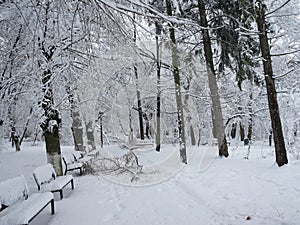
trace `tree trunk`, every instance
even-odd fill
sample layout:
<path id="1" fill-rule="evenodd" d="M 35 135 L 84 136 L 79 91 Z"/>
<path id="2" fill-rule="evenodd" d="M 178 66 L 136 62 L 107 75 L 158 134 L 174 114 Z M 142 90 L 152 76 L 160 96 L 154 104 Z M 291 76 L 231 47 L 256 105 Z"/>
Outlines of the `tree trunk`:
<path id="1" fill-rule="evenodd" d="M 232 124 L 231 133 L 231 138 L 234 139 L 235 139 L 236 135 L 236 132 L 237 128 L 236 130 L 237 124 L 238 123 L 234 123 Z"/>
<path id="2" fill-rule="evenodd" d="M 240 130 L 239 128 L 240 134 L 240 141 L 244 141 L 245 137 L 245 130 L 243 125 L 242 122 L 239 122 L 239 126 Z"/>
<path id="3" fill-rule="evenodd" d="M 186 85 L 188 86 L 184 88 L 186 93 L 184 97 L 184 106 L 185 106 L 184 108 L 186 113 L 187 125 L 188 126 L 189 126 L 191 142 L 191 145 L 194 146 L 196 145 L 196 140 L 194 131 L 192 123 L 192 118 L 189 107 L 189 85 Z"/>
<path id="4" fill-rule="evenodd" d="M 21 150 L 20 147 L 20 139 L 18 134 L 17 134 L 15 126 L 12 126 L 11 129 L 11 133 L 12 147 L 16 146 L 15 147 L 16 151 L 20 151 Z"/>
<path id="5" fill-rule="evenodd" d="M 54 168 L 57 175 L 63 175 L 61 160 L 61 152 L 59 135 L 58 131 L 58 127 L 57 127 L 51 132 L 45 132 L 44 135 L 46 145 L 47 157 L 47 162 L 53 165 Z"/>
<path id="6" fill-rule="evenodd" d="M 196 139 L 194 130 L 192 125 L 191 123 L 190 128 L 191 142 L 192 146 L 195 146 L 196 144 Z"/>
<path id="7" fill-rule="evenodd" d="M 77 151 L 84 151 L 83 146 L 83 131 L 82 122 L 80 118 L 80 114 L 79 112 L 71 111 L 72 122 L 72 126 L 71 128 L 74 141 L 75 149 Z"/>
<path id="8" fill-rule="evenodd" d="M 266 27 L 267 27 L 265 19 L 265 6 L 262 0 L 258 0 L 256 3 L 256 21 L 259 33 L 260 47 L 263 59 L 263 66 L 268 98 L 268 102 L 272 128 L 273 132 L 273 138 L 275 147 L 276 161 L 278 166 L 282 166 L 288 163 L 284 139 L 282 129 L 281 121 L 280 117 L 276 91 L 274 78 L 273 77 L 272 60 L 271 62 L 270 47 L 268 41 L 268 39 Z"/>
<path id="9" fill-rule="evenodd" d="M 161 95 L 160 91 L 161 79 L 161 64 L 159 52 L 160 52 L 159 43 L 159 39 L 158 35 L 162 34 L 161 33 L 161 29 L 160 26 L 157 21 L 155 24 L 156 28 L 156 59 L 157 80 L 157 88 L 156 107 L 156 151 L 160 152 L 161 142 L 161 118 Z"/>
<path id="10" fill-rule="evenodd" d="M 249 106 L 248 104 L 249 114 L 248 129 L 247 137 L 250 143 L 252 141 L 253 125 L 253 111 L 252 107 L 253 103 L 253 99 L 252 88 L 251 91 L 249 98 L 250 98 Z"/>
<path id="11" fill-rule="evenodd" d="M 218 90 L 216 77 L 213 60 L 213 56 L 211 46 L 211 42 L 208 29 L 208 25 L 206 16 L 205 5 L 203 0 L 198 0 L 198 5 L 200 17 L 200 24 L 203 28 L 202 31 L 205 57 L 209 83 L 210 93 L 212 101 L 213 119 L 212 117 L 213 127 L 217 134 L 218 145 L 219 151 L 219 155 L 222 156 L 228 157 L 229 153 L 228 154 L 228 149 L 226 137 L 224 130 L 222 111 Z"/>
<path id="12" fill-rule="evenodd" d="M 63 175 L 62 165 L 61 158 L 61 152 L 59 134 L 59 126 L 61 122 L 58 111 L 57 110 L 52 108 L 52 104 L 48 101 L 47 100 L 49 99 L 44 99 L 43 103 L 43 107 L 45 112 L 45 119 L 43 123 L 42 122 L 41 127 L 43 130 L 43 134 L 45 139 L 47 156 L 47 162 L 53 165 L 54 168 L 57 175 L 59 176 Z"/>
<path id="13" fill-rule="evenodd" d="M 43 130 L 43 134 L 45 139 L 47 156 L 47 162 L 53 165 L 54 168 L 57 175 L 59 176 L 63 175 L 62 163 L 61 158 L 61 152 L 59 134 L 59 128 L 61 121 L 61 119 L 57 110 L 53 108 L 53 92 L 50 86 L 52 74 L 50 70 L 44 71 L 42 79 L 44 95 L 42 103 L 42 107 L 44 110 L 44 116 L 45 118 L 42 124 L 40 125 Z M 47 53 L 48 57 L 50 57 Z"/>
<path id="14" fill-rule="evenodd" d="M 71 116 L 72 120 L 72 124 L 71 129 L 74 141 L 75 149 L 77 151 L 83 151 L 83 130 L 82 121 L 80 117 L 80 114 L 76 106 L 74 97 L 74 93 L 69 86 L 68 88 L 67 86 L 66 91 L 68 94 L 68 98 L 70 105 Z"/>
<path id="15" fill-rule="evenodd" d="M 139 89 L 138 82 L 138 73 L 136 65 L 134 66 L 134 70 L 136 81 L 136 90 L 137 98 L 138 110 L 139 122 L 140 132 L 140 136 L 141 140 L 144 140 L 145 136 L 144 132 L 143 115 L 142 107 L 141 96 Z"/>
<path id="16" fill-rule="evenodd" d="M 134 71 L 136 82 L 136 92 L 137 96 L 138 114 L 139 120 L 140 136 L 141 140 L 144 140 L 145 136 L 144 132 L 143 115 L 142 107 L 141 94 L 139 88 L 139 80 L 137 67 L 138 66 L 134 65 Z M 136 45 L 137 34 L 137 31 L 135 21 L 135 14 L 133 16 L 134 20 L 134 24 L 133 25 L 134 27 L 133 40 Z"/>
<path id="17" fill-rule="evenodd" d="M 175 86 L 175 90 L 177 109 L 178 129 L 179 133 L 180 149 L 180 157 L 183 163 L 187 164 L 186 147 L 185 132 L 184 117 L 183 110 L 182 97 L 180 80 L 179 65 L 179 61 L 176 41 L 175 30 L 172 24 L 169 24 L 170 40 L 171 38 L 172 46 L 172 58 L 173 74 Z M 172 5 L 170 0 L 166 0 L 167 10 L 167 14 L 172 17 Z"/>
<path id="18" fill-rule="evenodd" d="M 63 175 L 61 156 L 61 152 L 59 134 L 59 128 L 61 121 L 61 119 L 57 110 L 53 108 L 54 103 L 53 96 L 53 91 L 51 87 L 52 73 L 50 69 L 43 70 L 42 78 L 43 90 L 44 94 L 42 102 L 42 107 L 44 110 L 44 114 L 45 118 L 44 122 L 40 125 L 43 130 L 43 134 L 45 138 L 46 146 L 47 158 L 47 162 L 53 165 L 55 171 L 58 176 Z M 48 24 L 50 21 L 49 17 L 50 7 L 50 1 L 45 3 L 45 17 L 43 21 L 42 32 L 42 38 L 38 36 L 38 46 L 40 51 L 44 58 L 44 60 L 38 61 L 39 66 L 41 67 L 52 68 L 48 65 L 50 65 L 53 60 L 53 58 L 56 48 L 55 44 L 49 46 L 45 42 L 50 39 L 49 35 Z"/>
<path id="19" fill-rule="evenodd" d="M 87 142 L 88 146 L 90 145 L 93 150 L 97 149 L 96 148 L 94 134 L 93 124 L 92 121 L 88 121 L 88 123 L 86 125 Z"/>

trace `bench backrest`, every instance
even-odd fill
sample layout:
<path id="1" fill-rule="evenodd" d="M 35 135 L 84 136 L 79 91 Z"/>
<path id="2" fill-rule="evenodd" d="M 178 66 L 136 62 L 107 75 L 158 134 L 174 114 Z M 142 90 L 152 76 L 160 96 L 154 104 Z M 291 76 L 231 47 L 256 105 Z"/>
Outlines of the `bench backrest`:
<path id="1" fill-rule="evenodd" d="M 52 165 L 51 164 L 47 164 L 36 168 L 33 173 L 33 175 L 38 187 L 38 190 L 40 190 L 42 184 L 48 183 L 52 181 L 52 180 L 56 178 L 56 174 L 54 169 Z"/>
<path id="2" fill-rule="evenodd" d="M 65 164 L 71 164 L 75 162 L 75 159 L 73 154 L 69 152 L 70 153 L 65 153 L 62 157 Z"/>
<path id="3" fill-rule="evenodd" d="M 137 139 L 136 142 L 137 145 L 153 145 L 154 144 L 154 140 L 150 139 L 143 140 L 139 139 Z"/>
<path id="4" fill-rule="evenodd" d="M 72 153 L 76 161 L 77 161 L 82 158 L 83 158 L 83 157 L 82 153 L 78 151 L 75 151 Z"/>
<path id="5" fill-rule="evenodd" d="M 13 204 L 19 200 L 23 199 L 23 200 L 27 199 L 29 194 L 29 190 L 25 179 L 23 175 L 20 175 L 20 176 L 13 178 L 0 182 L 0 210 Z"/>

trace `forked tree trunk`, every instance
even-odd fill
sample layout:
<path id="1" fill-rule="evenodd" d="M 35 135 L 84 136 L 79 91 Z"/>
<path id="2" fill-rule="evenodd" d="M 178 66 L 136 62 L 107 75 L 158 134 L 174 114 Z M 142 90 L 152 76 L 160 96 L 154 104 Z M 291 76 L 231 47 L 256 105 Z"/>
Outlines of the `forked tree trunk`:
<path id="1" fill-rule="evenodd" d="M 179 61 L 176 41 L 175 30 L 172 24 L 170 24 L 169 27 L 170 37 L 172 44 L 172 58 L 173 74 L 175 86 L 175 90 L 177 109 L 177 115 L 179 136 L 180 146 L 180 157 L 183 163 L 187 163 L 186 149 L 185 130 L 184 117 L 183 110 L 182 97 L 180 80 L 179 65 Z M 167 14 L 172 17 L 172 5 L 170 0 L 166 0 L 167 10 Z"/>
<path id="2" fill-rule="evenodd" d="M 213 116 L 212 120 L 213 124 L 213 130 L 215 130 L 217 134 L 218 145 L 219 151 L 219 155 L 222 156 L 228 157 L 229 153 L 228 154 L 228 149 L 226 137 L 224 129 L 222 110 L 218 90 L 216 77 L 213 60 L 213 56 L 211 46 L 211 42 L 208 29 L 207 17 L 205 9 L 205 5 L 203 0 L 198 0 L 198 6 L 200 17 L 200 24 L 203 28 L 202 30 L 204 49 L 205 57 L 206 61 L 206 65 L 208 76 L 210 92 L 212 103 Z"/>
<path id="3" fill-rule="evenodd" d="M 269 110 L 270 115 L 271 119 L 271 123 L 273 132 L 273 138 L 275 147 L 276 161 L 278 166 L 282 166 L 288 163 L 288 159 L 287 157 L 284 139 L 278 105 L 277 96 L 273 74 L 272 64 L 270 51 L 270 47 L 268 41 L 267 29 L 267 25 L 265 19 L 265 6 L 262 0 L 257 0 L 256 5 L 256 21 L 259 33 L 260 47 L 263 59 L 263 66 L 266 86 L 267 90 Z"/>

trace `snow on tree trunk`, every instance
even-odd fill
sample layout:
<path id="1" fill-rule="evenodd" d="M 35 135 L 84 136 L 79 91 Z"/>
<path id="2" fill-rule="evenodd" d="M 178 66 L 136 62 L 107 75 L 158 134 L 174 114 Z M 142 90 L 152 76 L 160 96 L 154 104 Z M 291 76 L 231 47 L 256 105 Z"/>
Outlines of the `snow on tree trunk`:
<path id="1" fill-rule="evenodd" d="M 184 117 L 183 110 L 182 97 L 180 80 L 179 65 L 179 60 L 178 56 L 176 40 L 175 31 L 174 27 L 171 24 L 169 28 L 171 43 L 172 41 L 172 59 L 173 73 L 175 86 L 175 90 L 177 109 L 179 138 L 180 144 L 180 157 L 183 163 L 187 164 L 186 147 L 185 132 Z M 166 0 L 167 8 L 167 14 L 172 17 L 172 4 L 170 0 Z"/>
<path id="2" fill-rule="evenodd" d="M 143 115 L 142 107 L 141 94 L 139 88 L 138 79 L 139 81 L 137 67 L 135 64 L 134 69 L 134 70 L 136 81 L 136 93 L 137 97 L 138 113 L 139 120 L 140 136 L 141 140 L 144 140 L 145 136 L 144 132 Z"/>
<path id="3" fill-rule="evenodd" d="M 68 94 L 68 98 L 70 105 L 72 122 L 72 126 L 71 128 L 74 141 L 75 149 L 77 151 L 83 151 L 83 130 L 82 121 L 80 115 L 79 110 L 75 103 L 74 94 L 74 93 L 71 89 L 71 87 L 67 87 L 66 90 Z"/>
<path id="4" fill-rule="evenodd" d="M 184 108 L 186 113 L 187 125 L 189 128 L 190 133 L 191 141 L 192 146 L 194 146 L 196 145 L 196 141 L 195 134 L 192 123 L 192 118 L 189 106 L 189 86 L 188 84 L 186 88 L 184 88 L 186 93 L 184 99 L 184 106 L 185 106 Z"/>
<path id="5" fill-rule="evenodd" d="M 59 126 L 61 122 L 61 118 L 60 118 L 58 110 L 52 108 L 52 104 L 51 104 L 50 100 L 45 98 L 43 101 L 43 105 L 42 106 L 45 112 L 44 115 L 45 118 L 42 124 L 40 125 L 43 130 L 43 135 L 45 139 L 47 156 L 47 162 L 53 165 L 53 166 L 55 170 L 56 174 L 60 176 L 63 175 L 62 165 L 61 158 L 61 152 L 59 134 Z"/>
<path id="6" fill-rule="evenodd" d="M 218 145 L 219 151 L 219 155 L 222 156 L 228 157 L 228 148 L 224 128 L 222 110 L 218 90 L 216 76 L 214 67 L 210 36 L 209 35 L 208 29 L 202 29 L 203 40 L 205 57 L 209 84 L 210 91 L 210 95 L 212 100 L 212 111 L 213 109 L 212 116 L 213 128 L 217 134 Z M 198 0 L 198 5 L 200 16 L 200 25 L 205 28 L 209 27 L 208 26 L 205 9 L 205 5 L 202 0 Z"/>
<path id="7" fill-rule="evenodd" d="M 288 163 L 283 133 L 282 130 L 282 126 L 280 117 L 276 91 L 274 78 L 273 77 L 273 71 L 270 51 L 270 47 L 268 41 L 267 29 L 267 25 L 265 19 L 265 6 L 262 0 L 258 0 L 256 3 L 256 21 L 259 33 L 260 47 L 263 59 L 263 66 L 266 85 L 268 98 L 269 109 L 273 134 L 273 138 L 275 147 L 276 161 L 278 166 L 282 166 Z"/>
<path id="8" fill-rule="evenodd" d="M 80 118 L 80 113 L 78 112 L 71 112 L 72 118 L 72 126 L 71 128 L 74 141 L 75 146 L 75 150 L 78 151 L 83 151 L 83 131 L 82 122 Z"/>

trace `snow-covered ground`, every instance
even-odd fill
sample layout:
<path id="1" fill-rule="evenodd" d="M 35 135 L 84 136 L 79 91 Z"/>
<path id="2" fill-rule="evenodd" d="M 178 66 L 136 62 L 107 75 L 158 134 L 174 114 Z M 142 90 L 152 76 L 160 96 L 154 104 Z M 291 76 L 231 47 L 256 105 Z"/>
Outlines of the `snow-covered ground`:
<path id="1" fill-rule="evenodd" d="M 243 158 L 247 155 L 247 147 L 240 145 L 230 146 L 230 157 L 226 159 L 221 159 L 216 156 L 216 146 L 201 146 L 197 148 L 189 148 L 190 159 L 186 166 L 180 163 L 178 150 L 176 146 L 169 145 L 163 146 L 161 153 L 157 153 L 153 148 L 146 148 L 134 150 L 143 166 L 143 172 L 137 181 L 130 182 L 131 174 L 111 175 L 90 175 L 78 176 L 74 171 L 75 183 L 75 188 L 73 192 L 69 187 L 65 191 L 65 196 L 63 200 L 59 200 L 59 196 L 55 194 L 55 201 L 56 212 L 52 217 L 50 213 L 50 207 L 38 215 L 30 224 L 41 225 L 88 225 L 124 225 L 141 224 L 148 225 L 211 224 L 238 225 L 242 224 L 295 225 L 300 223 L 300 161 L 291 159 L 288 165 L 278 168 L 274 161 L 273 148 L 268 146 L 264 143 L 256 143 L 251 149 L 249 160 Z M 46 163 L 45 149 L 44 144 L 33 146 L 25 142 L 21 152 L 16 152 L 7 144 L 2 143 L 0 153 L 0 181 L 23 174 L 27 181 L 30 192 L 38 192 L 32 174 L 35 168 Z M 120 155 L 125 152 L 117 146 L 107 146 L 100 151 L 102 155 Z M 62 147 L 62 151 L 72 151 L 72 146 Z"/>

